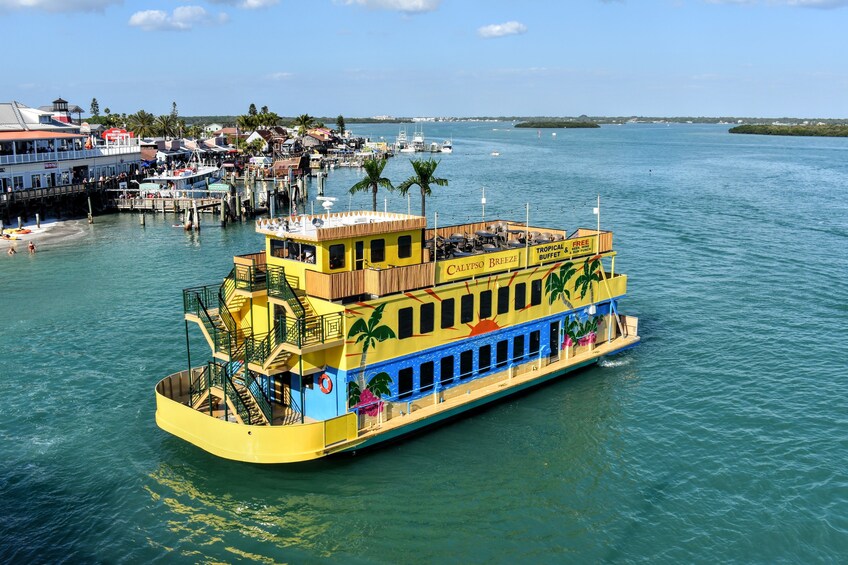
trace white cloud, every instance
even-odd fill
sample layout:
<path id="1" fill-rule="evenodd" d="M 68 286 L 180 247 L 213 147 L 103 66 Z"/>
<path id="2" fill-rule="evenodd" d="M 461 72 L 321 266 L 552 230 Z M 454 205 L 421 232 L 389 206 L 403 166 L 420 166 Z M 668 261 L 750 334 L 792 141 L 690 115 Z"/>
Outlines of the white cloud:
<path id="1" fill-rule="evenodd" d="M 522 23 L 515 21 L 510 21 L 502 24 L 493 24 L 481 27 L 477 30 L 478 36 L 485 38 L 493 38 L 511 35 L 523 34 L 527 31 L 527 27 Z"/>
<path id="2" fill-rule="evenodd" d="M 211 25 L 225 23 L 229 18 L 226 13 L 221 13 L 216 16 L 209 13 L 201 6 L 179 6 L 170 14 L 161 10 L 145 10 L 134 13 L 129 20 L 129 25 L 140 28 L 144 31 L 186 31 L 201 25 Z"/>
<path id="3" fill-rule="evenodd" d="M 91 12 L 102 11 L 109 6 L 122 4 L 124 0 L 0 0 L 0 11 L 16 9 L 36 9 L 51 12 Z"/>
<path id="4" fill-rule="evenodd" d="M 275 81 L 284 80 L 292 77 L 294 75 L 289 72 L 276 72 L 266 75 L 266 79 Z"/>
<path id="5" fill-rule="evenodd" d="M 848 6 L 848 0 L 705 0 L 709 3 L 716 4 L 758 5 L 783 6 L 809 8 L 813 8 L 830 9 Z"/>
<path id="6" fill-rule="evenodd" d="M 211 3 L 228 5 L 243 9 L 256 9 L 269 7 L 278 4 L 280 0 L 209 0 Z"/>
<path id="7" fill-rule="evenodd" d="M 430 12 L 436 10 L 439 6 L 442 0 L 342 0 L 345 5 L 349 5 L 356 4 L 371 9 L 379 9 L 397 11 L 408 13 L 417 13 Z"/>

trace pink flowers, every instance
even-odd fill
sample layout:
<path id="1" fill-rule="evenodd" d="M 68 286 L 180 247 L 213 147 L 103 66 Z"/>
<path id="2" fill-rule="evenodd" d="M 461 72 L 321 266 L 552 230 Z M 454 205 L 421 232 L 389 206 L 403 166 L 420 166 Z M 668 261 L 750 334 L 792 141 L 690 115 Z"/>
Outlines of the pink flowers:
<path id="1" fill-rule="evenodd" d="M 596 332 L 590 332 L 582 336 L 578 341 L 578 345 L 583 346 L 595 343 L 596 339 Z"/>
<path id="2" fill-rule="evenodd" d="M 353 407 L 359 409 L 359 413 L 369 416 L 375 416 L 379 414 L 383 407 L 379 397 L 375 396 L 371 391 L 366 388 L 360 393 L 360 402 Z"/>

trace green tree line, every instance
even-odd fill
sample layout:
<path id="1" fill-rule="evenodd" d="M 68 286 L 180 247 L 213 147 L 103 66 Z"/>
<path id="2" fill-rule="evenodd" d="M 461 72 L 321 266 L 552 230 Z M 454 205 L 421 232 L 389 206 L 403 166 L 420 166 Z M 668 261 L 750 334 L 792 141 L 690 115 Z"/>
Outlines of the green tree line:
<path id="1" fill-rule="evenodd" d="M 750 124 L 737 126 L 729 129 L 729 133 L 746 134 L 795 136 L 845 137 L 848 137 L 848 125 L 762 125 Z"/>

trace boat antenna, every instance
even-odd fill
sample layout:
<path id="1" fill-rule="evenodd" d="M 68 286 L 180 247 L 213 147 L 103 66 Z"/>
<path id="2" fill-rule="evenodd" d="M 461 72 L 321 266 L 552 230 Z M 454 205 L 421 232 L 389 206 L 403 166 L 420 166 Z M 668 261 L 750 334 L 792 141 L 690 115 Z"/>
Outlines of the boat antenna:
<path id="1" fill-rule="evenodd" d="M 482 197 L 481 201 L 482 205 L 482 222 L 485 223 L 485 208 L 486 202 L 485 191 L 485 187 L 483 187 L 482 190 Z"/>
<path id="2" fill-rule="evenodd" d="M 596 245 L 596 254 L 600 254 L 600 196 L 598 193 L 597 200 L 597 206 L 593 210 L 594 215 L 596 215 L 597 219 Z"/>
<path id="3" fill-rule="evenodd" d="M 438 214 L 437 210 L 434 214 L 434 226 L 433 249 L 433 259 L 434 267 L 433 286 L 436 287 L 437 271 L 437 258 L 438 236 Z"/>
<path id="4" fill-rule="evenodd" d="M 526 205 L 526 212 L 525 235 L 525 268 L 529 263 L 529 218 L 530 212 L 529 201 Z"/>

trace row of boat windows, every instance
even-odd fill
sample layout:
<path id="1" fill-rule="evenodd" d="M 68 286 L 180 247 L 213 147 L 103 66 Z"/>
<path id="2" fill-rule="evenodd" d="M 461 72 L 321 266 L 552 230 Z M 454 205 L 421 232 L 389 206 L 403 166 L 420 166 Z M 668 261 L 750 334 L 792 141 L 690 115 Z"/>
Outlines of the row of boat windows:
<path id="1" fill-rule="evenodd" d="M 304 244 L 293 240 L 287 241 L 271 240 L 271 256 L 315 264 L 315 245 Z M 335 244 L 329 246 L 329 268 L 332 270 L 345 268 L 346 263 L 347 252 L 345 244 Z M 386 240 L 381 238 L 370 241 L 369 263 L 384 263 L 386 259 Z M 397 237 L 397 258 L 408 258 L 412 256 L 412 238 L 409 234 Z M 357 261 L 361 261 L 363 257 L 357 257 Z"/>
<path id="2" fill-rule="evenodd" d="M 342 244 L 329 245 L 329 269 L 340 269 L 345 267 L 346 259 L 346 246 Z M 382 263 L 386 261 L 386 243 L 384 238 L 370 240 L 370 248 L 369 263 Z M 398 236 L 397 243 L 397 254 L 398 258 L 408 258 L 412 256 L 412 237 L 409 235 Z"/>
<path id="3" fill-rule="evenodd" d="M 493 290 L 486 290 L 479 293 L 479 300 L 476 294 L 467 294 L 460 297 L 459 314 L 459 323 L 471 323 L 475 318 L 475 301 L 478 309 L 480 319 L 492 318 L 493 298 Z M 527 307 L 527 283 L 517 283 L 511 293 L 511 286 L 504 286 L 497 289 L 497 314 L 505 314 L 509 312 L 511 306 L 514 311 L 519 311 Z M 414 336 L 414 306 L 398 309 L 398 328 L 397 335 L 400 340 Z M 435 303 L 423 303 L 419 308 L 419 334 L 426 334 L 434 331 L 435 323 Z M 440 327 L 444 329 L 454 327 L 456 323 L 456 299 L 450 298 L 441 301 L 440 320 Z M 542 303 L 542 279 L 530 281 L 530 299 L 529 306 L 535 306 Z"/>
<path id="4" fill-rule="evenodd" d="M 483 375 L 494 369 L 502 369 L 507 367 L 509 363 L 520 363 L 528 357 L 532 358 L 539 354 L 541 343 L 540 330 L 530 332 L 529 336 L 517 335 L 512 338 L 512 350 L 510 358 L 510 339 L 504 339 L 494 345 L 488 344 L 480 346 L 476 351 L 477 364 L 475 369 L 475 350 L 471 349 L 463 351 L 458 355 L 458 363 L 454 354 L 439 359 L 439 385 L 445 386 L 464 380 Z M 417 387 L 414 378 L 414 367 L 402 367 L 398 372 L 398 399 L 410 397 L 415 391 L 423 393 L 432 390 L 435 384 L 436 361 L 428 361 L 419 365 Z"/>

